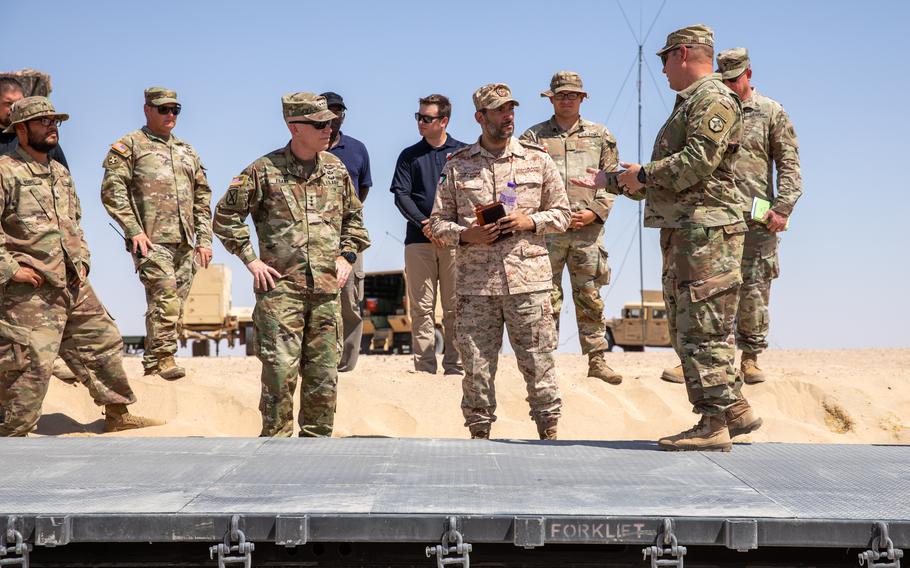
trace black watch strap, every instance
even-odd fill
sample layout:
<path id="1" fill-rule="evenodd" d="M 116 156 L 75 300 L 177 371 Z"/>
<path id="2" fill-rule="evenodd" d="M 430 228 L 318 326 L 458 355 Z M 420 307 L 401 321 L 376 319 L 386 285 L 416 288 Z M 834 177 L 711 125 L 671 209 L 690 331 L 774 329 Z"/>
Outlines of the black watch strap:
<path id="1" fill-rule="evenodd" d="M 646 172 L 642 166 L 639 170 L 637 174 L 637 180 L 642 184 L 646 183 Z"/>
<path id="2" fill-rule="evenodd" d="M 339 255 L 352 265 L 356 262 L 357 256 L 357 254 L 353 252 L 343 252 Z"/>

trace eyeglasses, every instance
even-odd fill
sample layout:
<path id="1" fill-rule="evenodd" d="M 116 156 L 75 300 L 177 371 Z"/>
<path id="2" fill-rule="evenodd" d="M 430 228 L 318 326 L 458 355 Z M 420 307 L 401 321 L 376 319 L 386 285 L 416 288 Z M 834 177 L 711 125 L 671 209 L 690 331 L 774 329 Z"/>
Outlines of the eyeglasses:
<path id="1" fill-rule="evenodd" d="M 417 121 L 426 124 L 430 124 L 434 120 L 444 118 L 440 116 L 435 116 L 425 115 L 418 112 L 413 115 Z"/>
<path id="2" fill-rule="evenodd" d="M 33 120 L 32 122 L 35 122 L 45 127 L 55 126 L 58 127 L 64 122 L 58 118 L 42 117 Z"/>
<path id="3" fill-rule="evenodd" d="M 159 114 L 162 115 L 172 114 L 175 116 L 179 115 L 181 111 L 181 106 L 165 106 L 157 106 L 156 108 Z"/>
<path id="4" fill-rule="evenodd" d="M 312 127 L 317 130 L 321 130 L 327 127 L 330 123 L 330 121 L 318 121 L 320 122 L 298 120 L 296 121 L 289 121 L 290 124 L 300 124 L 313 126 Z"/>
<path id="5" fill-rule="evenodd" d="M 665 66 L 669 57 L 669 55 L 673 52 L 679 50 L 682 46 L 683 45 L 679 45 L 662 54 L 660 56 L 662 63 Z"/>
<path id="6" fill-rule="evenodd" d="M 575 92 L 561 92 L 554 95 L 554 100 L 569 100 L 573 101 L 578 99 L 581 95 L 581 93 Z"/>

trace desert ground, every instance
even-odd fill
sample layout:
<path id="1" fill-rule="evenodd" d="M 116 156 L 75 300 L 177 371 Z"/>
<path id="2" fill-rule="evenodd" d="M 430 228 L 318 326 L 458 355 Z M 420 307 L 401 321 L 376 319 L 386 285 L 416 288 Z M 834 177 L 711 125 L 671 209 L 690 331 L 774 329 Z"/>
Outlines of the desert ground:
<path id="1" fill-rule="evenodd" d="M 765 383 L 743 387 L 747 397 L 765 420 L 762 429 L 736 441 L 755 442 L 910 444 L 910 349 L 884 350 L 772 350 L 761 356 L 760 363 L 770 377 Z M 677 363 L 673 352 L 617 353 L 607 354 L 611 365 L 625 376 L 622 385 L 614 386 L 586 377 L 586 358 L 578 354 L 557 354 L 557 374 L 564 404 L 559 433 L 560 439 L 649 440 L 690 427 L 697 419 L 686 399 L 684 387 L 660 381 L 660 370 Z M 356 371 L 340 374 L 335 436 L 361 436 L 467 438 L 460 411 L 461 377 L 408 372 L 413 367 L 409 356 L 361 356 Z M 187 377 L 173 382 L 142 376 L 140 359 L 128 356 L 124 362 L 139 401 L 130 410 L 168 421 L 164 426 L 116 434 L 120 436 L 256 436 L 259 432 L 259 360 L 249 357 L 180 358 L 179 363 L 187 369 Z M 35 435 L 103 435 L 102 409 L 95 405 L 82 385 L 70 385 L 53 379 Z M 536 438 L 535 426 L 529 417 L 524 384 L 511 355 L 502 355 L 497 379 L 498 417 L 492 432 L 494 438 Z"/>

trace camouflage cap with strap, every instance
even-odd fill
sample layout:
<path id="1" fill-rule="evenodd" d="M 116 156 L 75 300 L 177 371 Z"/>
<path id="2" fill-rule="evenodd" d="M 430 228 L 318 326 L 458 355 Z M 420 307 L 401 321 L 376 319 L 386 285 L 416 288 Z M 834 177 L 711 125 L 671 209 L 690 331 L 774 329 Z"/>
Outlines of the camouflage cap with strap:
<path id="1" fill-rule="evenodd" d="M 667 37 L 665 46 L 658 51 L 656 55 L 660 56 L 672 50 L 681 45 L 702 45 L 714 47 L 714 38 L 712 29 L 704 24 L 696 24 L 694 25 L 685 27 L 672 32 Z"/>
<path id="2" fill-rule="evenodd" d="M 163 87 L 149 87 L 144 92 L 145 103 L 150 106 L 158 106 L 168 104 L 179 104 L 176 91 L 170 90 Z"/>
<path id="3" fill-rule="evenodd" d="M 336 118 L 336 114 L 329 110 L 326 97 L 309 92 L 301 92 L 282 96 L 282 109 L 285 120 L 289 120 L 293 118 L 299 118 L 317 122 L 329 121 Z"/>
<path id="4" fill-rule="evenodd" d="M 563 92 L 575 92 L 583 94 L 587 97 L 587 93 L 584 89 L 582 79 L 578 73 L 571 71 L 559 71 L 551 77 L 550 85 L 550 89 L 541 93 L 540 97 L 553 97 L 556 93 Z"/>
<path id="5" fill-rule="evenodd" d="M 60 120 L 66 121 L 71 117 L 67 113 L 58 113 L 48 98 L 41 96 L 28 97 L 23 98 L 13 104 L 10 117 L 10 125 L 2 132 L 10 133 L 14 132 L 14 126 L 19 123 L 23 123 L 35 119 L 45 117 L 55 117 Z"/>
<path id="6" fill-rule="evenodd" d="M 717 59 L 717 63 L 718 67 L 717 72 L 722 74 L 722 80 L 731 80 L 736 78 L 743 74 L 750 66 L 750 59 L 746 48 L 739 47 L 726 50 L 718 54 Z"/>
<path id="7" fill-rule="evenodd" d="M 505 104 L 511 102 L 518 106 L 518 101 L 513 98 L 511 90 L 507 84 L 501 83 L 491 83 L 481 87 L 474 92 L 473 97 L 473 102 L 477 111 L 499 108 Z"/>

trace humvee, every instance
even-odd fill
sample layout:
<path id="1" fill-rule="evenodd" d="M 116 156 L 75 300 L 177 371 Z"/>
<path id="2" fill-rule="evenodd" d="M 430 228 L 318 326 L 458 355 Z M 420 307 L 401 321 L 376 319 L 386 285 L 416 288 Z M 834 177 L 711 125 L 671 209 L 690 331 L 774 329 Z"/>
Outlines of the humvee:
<path id="1" fill-rule="evenodd" d="M 671 347 L 667 315 L 667 310 L 663 300 L 662 291 L 646 290 L 643 293 L 643 301 L 625 303 L 622 309 L 621 317 L 607 320 L 605 337 L 611 351 L 614 346 L 619 346 L 625 351 L 643 351 L 645 346 L 656 347 Z"/>
<path id="2" fill-rule="evenodd" d="M 368 272 L 364 279 L 364 299 L 362 304 L 363 326 L 361 345 L 361 354 L 407 354 L 411 352 L 411 319 L 407 296 L 406 276 L 403 270 Z M 442 328 L 442 311 L 438 294 L 435 309 L 436 333 L 436 352 L 442 354 L 444 347 Z"/>

